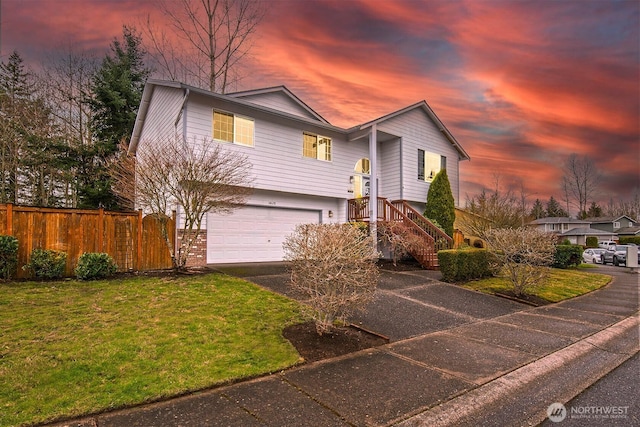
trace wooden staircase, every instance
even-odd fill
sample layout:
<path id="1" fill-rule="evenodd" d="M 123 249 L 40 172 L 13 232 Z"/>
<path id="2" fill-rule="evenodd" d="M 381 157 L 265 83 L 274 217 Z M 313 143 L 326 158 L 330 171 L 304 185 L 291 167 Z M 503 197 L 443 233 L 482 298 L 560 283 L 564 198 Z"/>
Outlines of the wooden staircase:
<path id="1" fill-rule="evenodd" d="M 409 245 L 409 253 L 426 269 L 439 269 L 437 253 L 440 250 L 453 248 L 453 239 L 447 235 L 412 207 L 405 200 L 389 201 L 384 198 L 378 198 L 378 216 L 377 221 L 381 221 L 402 224 L 402 231 L 410 233 L 416 244 Z M 369 197 L 348 200 L 348 221 L 355 221 L 370 222 L 369 213 Z"/>

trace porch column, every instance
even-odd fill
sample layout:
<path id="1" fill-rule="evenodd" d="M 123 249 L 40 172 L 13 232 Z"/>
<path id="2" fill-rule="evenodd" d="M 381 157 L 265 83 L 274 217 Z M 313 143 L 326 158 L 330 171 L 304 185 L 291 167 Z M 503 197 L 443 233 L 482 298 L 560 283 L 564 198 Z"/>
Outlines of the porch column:
<path id="1" fill-rule="evenodd" d="M 369 136 L 370 180 L 369 208 L 370 228 L 370 232 L 373 237 L 373 249 L 376 254 L 378 250 L 377 243 L 377 223 L 378 209 L 377 200 L 378 196 L 377 179 L 377 124 L 373 123 Z"/>

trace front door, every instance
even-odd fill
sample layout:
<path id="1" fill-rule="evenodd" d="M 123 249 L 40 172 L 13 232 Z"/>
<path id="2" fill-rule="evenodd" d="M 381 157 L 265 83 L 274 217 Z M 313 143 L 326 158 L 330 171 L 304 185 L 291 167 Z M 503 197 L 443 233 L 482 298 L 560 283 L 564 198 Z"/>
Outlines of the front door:
<path id="1" fill-rule="evenodd" d="M 369 159 L 365 158 L 361 158 L 356 164 L 354 170 L 355 174 L 354 179 L 354 197 L 357 198 L 368 197 L 370 194 L 370 168 Z"/>
<path id="2" fill-rule="evenodd" d="M 365 175 L 356 175 L 355 177 L 354 194 L 355 198 L 369 197 L 370 193 L 370 177 Z"/>

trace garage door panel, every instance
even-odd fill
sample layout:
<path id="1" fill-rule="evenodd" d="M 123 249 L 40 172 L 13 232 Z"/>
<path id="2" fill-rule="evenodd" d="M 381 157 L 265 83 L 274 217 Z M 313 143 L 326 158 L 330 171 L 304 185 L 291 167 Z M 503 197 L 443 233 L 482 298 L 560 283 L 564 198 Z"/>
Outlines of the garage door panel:
<path id="1" fill-rule="evenodd" d="M 284 255 L 282 245 L 286 238 L 294 229 L 297 224 L 308 223 L 318 223 L 320 218 L 320 211 L 277 208 L 271 207 L 246 206 L 228 215 L 209 214 L 207 221 L 207 263 L 244 262 L 281 261 Z"/>

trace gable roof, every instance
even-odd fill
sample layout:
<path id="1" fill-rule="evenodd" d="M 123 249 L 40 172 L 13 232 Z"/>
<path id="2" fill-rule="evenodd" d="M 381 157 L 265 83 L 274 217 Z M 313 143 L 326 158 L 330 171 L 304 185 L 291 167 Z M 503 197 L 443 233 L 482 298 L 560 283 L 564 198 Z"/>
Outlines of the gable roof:
<path id="1" fill-rule="evenodd" d="M 540 218 L 530 222 L 529 224 L 535 225 L 550 224 L 566 224 L 564 223 L 571 224 L 590 224 L 590 222 L 588 221 L 581 220 L 568 217 L 548 217 L 544 218 Z"/>
<path id="2" fill-rule="evenodd" d="M 455 147 L 460 156 L 460 160 L 470 160 L 470 157 L 428 105 L 425 100 L 360 125 L 347 129 L 332 125 L 284 86 L 280 86 L 251 90 L 229 94 L 220 94 L 175 81 L 150 79 L 145 84 L 140 105 L 134 126 L 128 151 L 135 153 L 144 125 L 155 86 L 160 86 L 184 90 L 183 106 L 187 101 L 190 93 L 195 93 L 212 98 L 235 103 L 282 117 L 298 121 L 304 122 L 336 132 L 343 133 L 349 136 L 366 130 L 375 124 L 380 123 L 418 108 L 423 110 L 449 142 Z M 273 93 L 280 93 L 286 96 L 293 102 L 309 113 L 310 117 L 306 117 L 249 101 L 253 97 Z"/>
<path id="3" fill-rule="evenodd" d="M 602 236 L 600 237 L 609 236 L 615 236 L 617 233 L 608 232 L 601 230 L 597 229 L 593 229 L 589 227 L 577 227 L 565 232 L 560 234 L 562 236 Z"/>
<path id="4" fill-rule="evenodd" d="M 438 117 L 425 100 L 423 100 L 414 104 L 375 119 L 360 125 L 353 128 L 355 130 L 362 131 L 376 124 L 378 124 L 416 109 L 423 110 L 434 123 L 438 129 L 455 148 L 458 152 L 461 160 L 470 160 L 470 156 L 467 153 Z"/>
<path id="5" fill-rule="evenodd" d="M 621 219 L 626 218 L 632 222 L 636 221 L 632 218 L 626 215 L 621 215 L 619 216 L 607 216 L 597 217 L 587 218 L 586 220 L 591 223 L 599 223 L 597 224 L 606 223 L 611 223 L 619 221 Z"/>
<path id="6" fill-rule="evenodd" d="M 149 79 L 145 84 L 130 143 L 129 151 L 134 153 L 136 151 L 151 101 L 154 90 L 156 86 L 184 90 L 183 106 L 186 103 L 190 93 L 194 93 L 211 98 L 234 103 L 282 117 L 310 124 L 337 132 L 345 133 L 346 130 L 332 125 L 323 119 L 321 120 L 305 117 L 258 104 L 241 98 L 213 92 L 175 81 Z"/>
<path id="7" fill-rule="evenodd" d="M 616 233 L 619 235 L 640 235 L 640 226 L 633 226 L 631 227 L 624 227 L 617 230 Z"/>
<path id="8" fill-rule="evenodd" d="M 231 97 L 257 101 L 264 95 L 281 94 L 288 98 L 292 103 L 300 108 L 311 116 L 325 124 L 331 124 L 314 110 L 310 107 L 294 94 L 285 86 L 283 85 L 273 87 L 251 90 L 237 92 L 226 94 Z"/>

